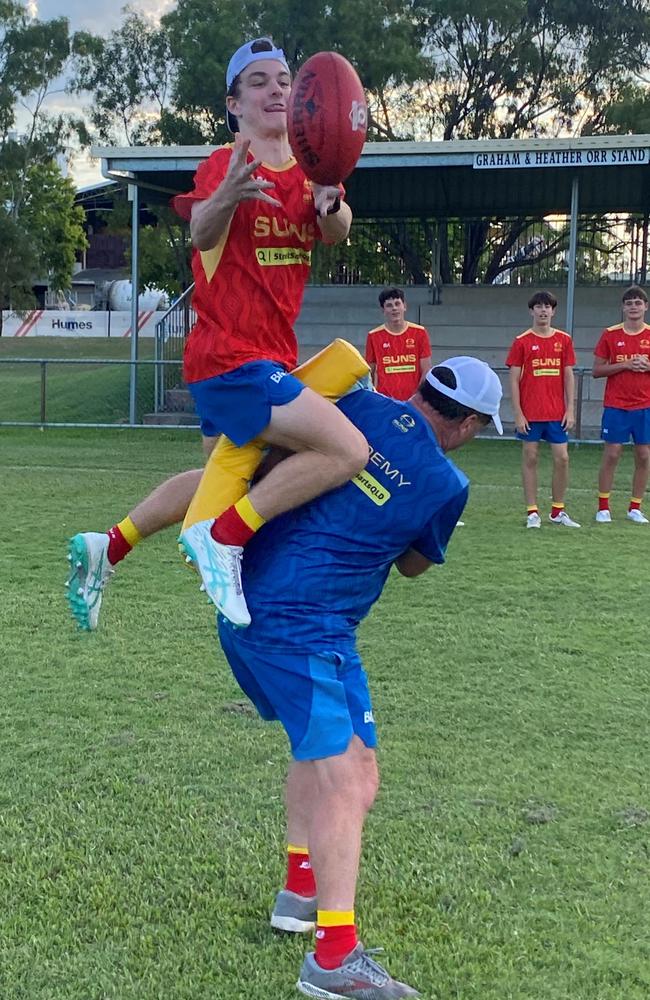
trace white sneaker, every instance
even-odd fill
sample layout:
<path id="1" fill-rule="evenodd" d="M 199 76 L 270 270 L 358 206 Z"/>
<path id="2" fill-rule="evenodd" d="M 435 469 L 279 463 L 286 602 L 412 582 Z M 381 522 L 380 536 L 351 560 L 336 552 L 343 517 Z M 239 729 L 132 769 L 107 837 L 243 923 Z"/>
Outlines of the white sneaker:
<path id="1" fill-rule="evenodd" d="M 66 597 L 73 616 L 83 630 L 96 630 L 104 588 L 114 570 L 108 559 L 109 537 L 107 533 L 85 532 L 76 535 L 70 539 L 67 558 L 70 564 L 70 570 L 66 585 Z"/>
<path id="2" fill-rule="evenodd" d="M 607 509 L 602 510 L 597 510 L 595 517 L 596 522 L 601 523 L 611 523 L 612 519 L 610 511 Z"/>
<path id="3" fill-rule="evenodd" d="M 565 510 L 561 510 L 559 514 L 555 518 L 549 514 L 549 521 L 552 523 L 572 528 L 580 528 L 580 524 L 571 519 Z"/>
<path id="4" fill-rule="evenodd" d="M 461 527 L 465 526 L 465 522 L 462 520 L 458 520 L 456 523 L 456 527 Z"/>
<path id="5" fill-rule="evenodd" d="M 633 509 L 628 511 L 626 515 L 628 519 L 638 524 L 645 524 L 649 523 L 649 519 L 638 509 Z"/>
<path id="6" fill-rule="evenodd" d="M 526 528 L 541 528 L 541 518 L 538 512 L 533 512 L 527 515 Z"/>
<path id="7" fill-rule="evenodd" d="M 183 531 L 178 540 L 181 547 L 185 554 L 194 564 L 202 579 L 205 592 L 219 610 L 232 624 L 243 627 L 247 626 L 252 622 L 243 593 L 241 574 L 242 547 L 222 544 L 215 541 L 210 534 L 210 529 L 213 523 L 211 519 L 198 522 Z"/>

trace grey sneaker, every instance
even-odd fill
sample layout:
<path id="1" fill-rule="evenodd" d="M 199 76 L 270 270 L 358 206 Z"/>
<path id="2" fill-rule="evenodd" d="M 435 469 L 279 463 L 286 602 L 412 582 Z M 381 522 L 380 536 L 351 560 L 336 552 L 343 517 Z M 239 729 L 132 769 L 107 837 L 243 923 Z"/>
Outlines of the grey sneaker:
<path id="1" fill-rule="evenodd" d="M 203 520 L 192 525 L 183 531 L 178 539 L 181 549 L 193 564 L 201 576 L 206 594 L 216 606 L 219 612 L 233 624 L 242 627 L 248 626 L 251 622 L 242 587 L 241 573 L 242 547 L 222 544 L 215 541 L 209 532 L 214 520 Z"/>
<path id="2" fill-rule="evenodd" d="M 114 570 L 108 559 L 108 551 L 109 537 L 107 533 L 85 532 L 76 534 L 69 542 L 67 557 L 70 565 L 69 574 L 66 583 L 66 597 L 73 616 L 83 630 L 96 630 L 104 588 Z"/>
<path id="3" fill-rule="evenodd" d="M 271 927 L 276 930 L 294 934 L 309 933 L 315 929 L 317 914 L 317 898 L 301 896 L 288 890 L 282 890 L 277 894 L 271 917 Z"/>
<path id="4" fill-rule="evenodd" d="M 355 1000 L 396 1000 L 400 998 L 421 996 L 416 990 L 403 983 L 394 980 L 384 968 L 372 958 L 360 942 L 346 958 L 340 967 L 330 970 L 322 969 L 315 960 L 315 953 L 308 953 L 304 960 L 297 986 L 302 993 L 320 1000 L 335 1000 L 351 998 Z"/>

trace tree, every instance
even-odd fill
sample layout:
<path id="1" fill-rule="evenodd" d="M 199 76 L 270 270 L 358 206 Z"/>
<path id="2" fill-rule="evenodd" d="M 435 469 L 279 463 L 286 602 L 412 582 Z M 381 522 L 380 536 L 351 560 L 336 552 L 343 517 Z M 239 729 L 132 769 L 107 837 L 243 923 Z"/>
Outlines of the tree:
<path id="1" fill-rule="evenodd" d="M 137 145 L 160 142 L 162 122 L 166 113 L 170 91 L 172 63 L 167 33 L 139 14 L 127 8 L 123 24 L 106 38 L 86 32 L 78 32 L 73 40 L 74 70 L 68 89 L 74 93 L 91 92 L 94 100 L 87 113 L 94 139 L 110 145 Z"/>
<path id="2" fill-rule="evenodd" d="M 647 120 L 650 99 L 642 78 L 650 53 L 650 6 L 646 0 L 456 0 L 280 0 L 262 6 L 258 0 L 178 0 L 177 6 L 162 18 L 159 28 L 146 28 L 129 12 L 124 27 L 138 24 L 143 43 L 130 54 L 114 42 L 87 42 L 86 82 L 93 87 L 103 132 L 153 107 L 158 117 L 147 129 L 133 130 L 132 141 L 143 141 L 145 136 L 167 143 L 219 143 L 229 140 L 224 118 L 226 65 L 230 55 L 243 39 L 269 33 L 284 50 L 293 70 L 314 51 L 334 48 L 347 56 L 358 69 L 370 100 L 370 140 L 511 138 L 625 131 Z M 509 267 L 508 256 L 519 244 L 532 220 L 520 218 L 492 239 L 487 219 L 462 223 L 463 237 L 454 248 L 441 246 L 442 278 L 474 282 L 482 275 L 498 275 Z M 424 277 L 428 267 L 408 227 L 401 232 L 381 222 L 380 245 L 395 248 L 415 279 Z M 106 62 L 106 53 L 112 53 L 113 67 Z"/>
<path id="3" fill-rule="evenodd" d="M 38 276 L 47 275 L 54 290 L 69 288 L 76 251 L 86 246 L 82 211 L 74 206 L 74 184 L 63 177 L 55 159 L 72 125 L 62 116 L 51 118 L 44 114 L 42 106 L 52 81 L 61 73 L 69 54 L 68 24 L 64 18 L 41 22 L 29 19 L 22 5 L 14 0 L 0 0 L 0 335 L 2 331 L 2 310 L 7 302 L 15 308 L 27 308 L 36 303 L 31 284 Z M 13 133 L 17 102 L 28 98 L 29 125 L 21 138 Z"/>

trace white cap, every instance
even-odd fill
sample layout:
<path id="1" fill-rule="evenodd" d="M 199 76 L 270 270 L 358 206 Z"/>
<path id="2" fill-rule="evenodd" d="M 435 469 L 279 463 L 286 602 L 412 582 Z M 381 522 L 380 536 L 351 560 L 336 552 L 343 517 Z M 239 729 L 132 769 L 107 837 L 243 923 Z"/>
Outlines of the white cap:
<path id="1" fill-rule="evenodd" d="M 504 434 L 499 412 L 503 390 L 498 376 L 484 361 L 468 356 L 458 356 L 443 361 L 434 367 L 450 368 L 456 379 L 456 388 L 448 387 L 433 375 L 433 369 L 429 371 L 425 377 L 429 384 L 444 395 L 469 408 L 491 417 L 499 435 Z"/>
<path id="2" fill-rule="evenodd" d="M 226 87 L 229 91 L 234 79 L 238 76 L 253 62 L 264 60 L 273 60 L 281 62 L 288 73 L 289 67 L 283 50 L 276 48 L 272 40 L 266 36 L 246 42 L 238 48 L 232 56 L 228 64 L 226 72 Z M 235 132 L 239 130 L 237 119 L 232 113 L 227 110 L 226 115 L 227 124 L 231 132 Z M 255 43 L 262 41 L 269 42 L 272 48 L 260 51 L 252 51 L 252 47 Z"/>

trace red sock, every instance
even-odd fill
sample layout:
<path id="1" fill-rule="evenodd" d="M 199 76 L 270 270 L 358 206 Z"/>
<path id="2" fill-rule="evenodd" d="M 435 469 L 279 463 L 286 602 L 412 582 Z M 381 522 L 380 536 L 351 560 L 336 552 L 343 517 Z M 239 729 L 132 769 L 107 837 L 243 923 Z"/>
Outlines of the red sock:
<path id="1" fill-rule="evenodd" d="M 564 509 L 564 503 L 557 504 L 553 502 L 551 513 L 551 517 L 556 518 Z"/>
<path id="2" fill-rule="evenodd" d="M 317 893 L 315 879 L 307 850 L 301 850 L 289 847 L 288 856 L 287 875 L 285 889 L 303 897 L 315 897 Z"/>
<path id="3" fill-rule="evenodd" d="M 325 969 L 334 969 L 341 965 L 346 956 L 355 948 L 358 942 L 355 923 L 348 923 L 330 926 L 321 926 L 320 921 L 320 910 L 316 934 L 315 957 L 318 964 Z"/>
<path id="4" fill-rule="evenodd" d="M 633 510 L 640 510 L 642 499 L 640 498 L 632 497 L 629 506 L 628 510 L 632 511 Z"/>
<path id="5" fill-rule="evenodd" d="M 107 533 L 109 537 L 109 543 L 107 552 L 107 556 L 110 563 L 114 565 L 123 559 L 131 550 L 133 546 L 126 540 L 118 525 L 114 525 Z"/>
<path id="6" fill-rule="evenodd" d="M 223 544 L 238 546 L 245 546 L 256 532 L 246 524 L 233 505 L 220 515 L 213 523 L 210 533 L 214 540 Z"/>
<path id="7" fill-rule="evenodd" d="M 599 511 L 605 510 L 609 511 L 609 502 L 610 494 L 609 492 L 605 493 L 600 492 L 598 496 L 598 507 Z"/>

